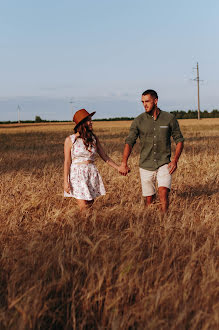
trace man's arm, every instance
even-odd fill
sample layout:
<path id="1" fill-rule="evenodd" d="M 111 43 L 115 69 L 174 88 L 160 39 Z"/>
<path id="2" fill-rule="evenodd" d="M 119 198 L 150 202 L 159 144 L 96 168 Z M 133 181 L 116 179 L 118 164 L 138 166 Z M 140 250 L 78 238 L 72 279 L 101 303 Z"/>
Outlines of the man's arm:
<path id="1" fill-rule="evenodd" d="M 178 142 L 176 146 L 175 154 L 173 159 L 168 165 L 170 175 L 171 173 L 172 175 L 177 168 L 177 164 L 183 149 L 184 145 L 184 143 L 182 142 Z"/>
<path id="2" fill-rule="evenodd" d="M 129 144 L 125 144 L 124 151 L 123 150 L 123 155 L 122 162 L 119 168 L 119 172 L 123 175 L 127 175 L 128 172 L 130 172 L 130 168 L 127 165 L 128 159 L 131 153 L 132 149 L 132 148 Z"/>
<path id="3" fill-rule="evenodd" d="M 124 148 L 122 162 L 119 168 L 119 170 L 120 174 L 125 175 L 130 172 L 130 168 L 127 165 L 128 159 L 131 153 L 133 146 L 134 146 L 139 135 L 138 123 L 137 122 L 138 119 L 136 117 L 132 123 L 130 129 L 129 134 L 125 141 L 125 146 Z"/>

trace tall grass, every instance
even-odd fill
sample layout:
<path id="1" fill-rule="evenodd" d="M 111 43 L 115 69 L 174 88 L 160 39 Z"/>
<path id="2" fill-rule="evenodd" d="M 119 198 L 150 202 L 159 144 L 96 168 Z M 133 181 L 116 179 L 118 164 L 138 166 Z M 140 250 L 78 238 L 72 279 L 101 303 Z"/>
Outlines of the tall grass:
<path id="1" fill-rule="evenodd" d="M 106 196 L 97 199 L 89 213 L 83 216 L 79 213 L 75 200 L 63 198 L 63 143 L 66 136 L 70 134 L 72 129 L 70 125 L 46 125 L 5 128 L 1 128 L 0 183 L 0 229 L 1 254 L 0 269 L 0 329 L 175 329 L 217 329 L 219 325 L 219 224 L 218 220 L 219 120 L 215 119 L 199 121 L 180 121 L 182 130 L 186 139 L 184 151 L 179 162 L 179 168 L 174 175 L 168 214 L 162 219 L 159 210 L 159 200 L 146 210 L 141 195 L 138 167 L 139 146 L 137 144 L 130 158 L 131 173 L 126 177 L 122 177 L 98 158 L 96 163 L 104 181 L 107 192 Z M 110 156 L 119 164 L 124 143 L 130 123 L 99 123 L 95 123 L 96 132 Z"/>

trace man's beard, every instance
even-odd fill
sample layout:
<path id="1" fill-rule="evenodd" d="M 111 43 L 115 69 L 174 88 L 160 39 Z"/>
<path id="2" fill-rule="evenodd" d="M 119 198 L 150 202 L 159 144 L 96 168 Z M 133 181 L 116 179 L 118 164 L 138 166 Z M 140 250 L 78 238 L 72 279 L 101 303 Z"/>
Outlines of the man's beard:
<path id="1" fill-rule="evenodd" d="M 153 108 L 150 110 L 149 114 L 152 115 L 156 109 L 156 105 L 154 104 Z"/>

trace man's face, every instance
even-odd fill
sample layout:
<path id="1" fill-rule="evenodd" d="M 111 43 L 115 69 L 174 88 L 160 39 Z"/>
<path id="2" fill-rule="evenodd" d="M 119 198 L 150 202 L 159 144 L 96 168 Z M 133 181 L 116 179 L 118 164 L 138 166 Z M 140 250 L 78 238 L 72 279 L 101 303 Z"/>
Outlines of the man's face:
<path id="1" fill-rule="evenodd" d="M 142 95 L 142 99 L 141 100 L 146 112 L 149 113 L 154 109 L 155 109 L 157 105 L 158 99 L 153 97 L 149 94 L 145 95 Z"/>

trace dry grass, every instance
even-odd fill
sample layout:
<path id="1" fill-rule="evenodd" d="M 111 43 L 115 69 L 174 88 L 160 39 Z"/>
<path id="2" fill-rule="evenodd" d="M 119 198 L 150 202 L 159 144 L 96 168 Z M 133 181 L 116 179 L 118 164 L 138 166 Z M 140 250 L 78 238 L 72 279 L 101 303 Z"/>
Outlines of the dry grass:
<path id="1" fill-rule="evenodd" d="M 121 177 L 98 158 L 97 165 L 102 175 L 107 191 L 107 195 L 96 200 L 89 215 L 82 217 L 79 213 L 74 200 L 63 199 L 63 140 L 71 131 L 71 124 L 53 125 L 26 125 L 22 127 L 1 128 L 1 149 L 0 162 L 1 180 L 0 187 L 1 207 L 0 211 L 1 223 L 0 239 L 1 243 L 0 286 L 0 329 L 179 329 L 217 329 L 219 325 L 219 248 L 218 244 L 219 230 L 218 213 L 219 119 L 207 119 L 199 122 L 193 120 L 179 121 L 186 140 L 185 149 L 179 163 L 179 168 L 174 176 L 170 210 L 164 219 L 160 218 L 158 202 L 145 210 L 141 196 L 138 168 L 138 145 L 134 148 L 130 161 L 132 171 L 128 177 Z M 94 124 L 97 133 L 111 157 L 119 164 L 124 140 L 131 122 L 121 123 L 98 123 Z"/>

